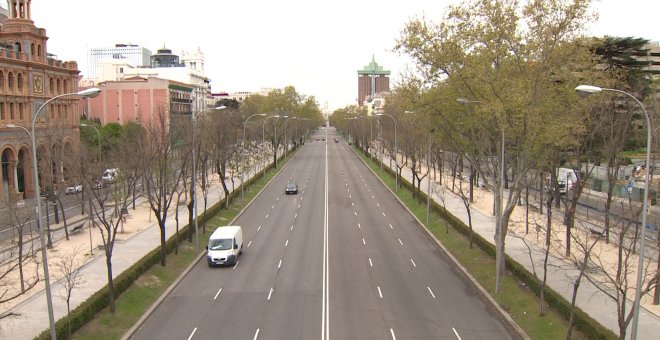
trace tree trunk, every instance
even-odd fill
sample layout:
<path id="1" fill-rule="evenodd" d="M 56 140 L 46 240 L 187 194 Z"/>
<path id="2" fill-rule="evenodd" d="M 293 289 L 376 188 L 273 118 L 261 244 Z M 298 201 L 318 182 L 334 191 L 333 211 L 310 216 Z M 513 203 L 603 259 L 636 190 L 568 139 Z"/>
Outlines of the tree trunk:
<path id="1" fill-rule="evenodd" d="M 66 217 L 64 207 L 62 202 L 60 198 L 58 198 L 60 197 L 56 198 L 57 203 L 59 203 L 61 211 L 62 211 L 62 216 L 64 227 L 65 234 L 66 240 L 69 240 L 70 238 L 68 230 Z"/>
<path id="2" fill-rule="evenodd" d="M 111 259 L 112 255 L 109 249 L 110 249 L 109 245 L 105 243 L 106 265 L 107 269 L 108 289 L 108 296 L 110 308 L 110 312 L 114 314 L 116 309 L 115 304 L 114 287 L 112 269 L 112 264 Z"/>

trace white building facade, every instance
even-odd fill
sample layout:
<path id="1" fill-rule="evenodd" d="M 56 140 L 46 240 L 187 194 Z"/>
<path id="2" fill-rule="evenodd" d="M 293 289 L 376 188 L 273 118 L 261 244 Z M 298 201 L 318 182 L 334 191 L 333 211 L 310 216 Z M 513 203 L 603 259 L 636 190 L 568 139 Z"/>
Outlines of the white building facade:
<path id="1" fill-rule="evenodd" d="M 120 62 L 124 61 L 133 67 L 139 67 L 148 66 L 150 63 L 151 51 L 148 49 L 138 45 L 130 44 L 116 44 L 115 47 L 107 48 L 91 48 L 88 55 L 89 59 L 88 80 L 95 82 L 101 82 L 98 72 L 100 64 L 105 62 L 114 61 Z"/>

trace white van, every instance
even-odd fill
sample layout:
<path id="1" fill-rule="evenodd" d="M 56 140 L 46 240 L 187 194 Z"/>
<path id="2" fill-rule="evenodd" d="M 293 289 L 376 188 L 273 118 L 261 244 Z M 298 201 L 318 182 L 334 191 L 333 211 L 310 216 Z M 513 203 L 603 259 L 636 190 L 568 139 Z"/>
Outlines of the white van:
<path id="1" fill-rule="evenodd" d="M 210 237 L 207 247 L 207 261 L 209 266 L 232 265 L 237 263 L 238 256 L 242 254 L 243 239 L 242 234 L 242 230 L 240 226 L 223 226 L 217 228 Z"/>

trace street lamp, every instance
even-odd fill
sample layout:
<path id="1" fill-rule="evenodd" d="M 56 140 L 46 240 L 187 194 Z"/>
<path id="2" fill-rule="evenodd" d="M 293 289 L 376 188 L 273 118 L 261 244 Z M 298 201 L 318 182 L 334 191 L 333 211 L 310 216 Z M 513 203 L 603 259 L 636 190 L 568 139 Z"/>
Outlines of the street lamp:
<path id="1" fill-rule="evenodd" d="M 227 108 L 224 106 L 219 106 L 217 107 L 204 109 L 191 116 L 192 120 L 192 178 L 191 182 L 192 186 L 191 195 L 193 202 L 194 215 L 195 237 L 195 241 L 196 251 L 200 250 L 199 249 L 198 222 L 197 200 L 196 197 L 196 169 L 195 146 L 195 136 L 196 118 L 201 114 L 208 111 L 215 110 L 221 110 Z M 228 196 L 224 199 L 228 200 Z"/>
<path id="2" fill-rule="evenodd" d="M 500 177 L 498 183 L 498 191 L 500 199 L 495 201 L 498 205 L 497 214 L 497 226 L 496 231 L 497 235 L 496 268 L 495 294 L 499 293 L 500 274 L 501 268 L 501 262 L 504 261 L 503 256 L 503 224 L 504 192 L 505 170 L 505 140 L 504 125 L 501 126 L 500 169 Z M 467 105 L 475 103 L 479 104 L 483 102 L 462 98 L 458 98 L 456 101 L 464 105 Z"/>
<path id="3" fill-rule="evenodd" d="M 274 124 L 274 161 L 275 169 L 277 166 L 277 154 L 278 150 L 277 139 L 277 124 Z M 288 115 L 284 115 L 279 117 L 276 119 L 283 118 L 284 118 L 286 123 L 286 119 L 288 118 Z"/>
<path id="4" fill-rule="evenodd" d="M 266 146 L 265 145 L 265 125 L 268 120 L 268 119 L 272 118 L 276 118 L 276 119 L 280 117 L 280 115 L 272 115 L 267 117 L 264 119 L 262 127 L 262 145 Z M 266 161 L 264 156 L 264 172 L 265 174 Z"/>
<path id="5" fill-rule="evenodd" d="M 395 171 L 395 191 L 398 192 L 398 171 L 397 150 L 397 132 L 396 134 L 397 127 L 396 120 L 392 115 L 383 113 L 377 113 L 376 116 L 388 116 L 393 120 L 394 124 L 394 139 L 395 143 L 394 150 L 394 159 L 396 168 Z"/>
<path id="6" fill-rule="evenodd" d="M 649 180 L 652 175 L 651 171 L 652 167 L 650 163 L 651 145 L 651 124 L 650 117 L 643 104 L 635 97 L 630 93 L 620 90 L 608 88 L 604 88 L 588 85 L 580 85 L 575 88 L 579 95 L 584 96 L 604 91 L 608 91 L 623 94 L 633 99 L 641 108 L 644 113 L 646 121 L 647 129 L 646 160 L 646 171 L 644 183 L 643 203 L 642 210 L 642 226 L 640 234 L 640 245 L 638 267 L 635 297 L 633 307 L 633 313 L 632 330 L 631 335 L 632 339 L 636 339 L 639 319 L 639 314 L 641 299 L 641 293 L 643 278 L 643 264 L 645 248 L 645 233 L 647 216 L 648 202 Z"/>
<path id="7" fill-rule="evenodd" d="M 287 135 L 287 121 L 290 119 L 296 119 L 299 117 L 290 117 L 286 119 L 285 118 L 284 127 L 284 131 L 285 129 L 284 135 L 285 151 L 285 160 L 287 157 L 288 142 Z"/>
<path id="8" fill-rule="evenodd" d="M 243 124 L 243 134 L 242 147 L 244 151 L 245 149 L 246 130 L 246 126 L 250 118 L 257 116 L 266 116 L 266 114 L 264 113 L 259 113 L 251 115 L 247 118 Z M 244 175 L 244 171 L 241 171 L 241 203 L 243 203 L 244 191 L 244 181 L 245 183 Z"/>
<path id="9" fill-rule="evenodd" d="M 33 170 L 35 198 L 37 217 L 37 223 L 39 234 L 42 256 L 44 275 L 44 279 L 49 317 L 49 323 L 50 327 L 51 339 L 56 339 L 56 333 L 51 290 L 48 266 L 47 252 L 41 222 L 42 217 L 41 212 L 41 208 L 37 162 L 35 134 L 35 129 L 36 119 L 45 107 L 49 103 L 56 99 L 69 96 L 88 97 L 92 98 L 97 96 L 102 91 L 98 88 L 93 87 L 78 92 L 62 94 L 51 98 L 44 102 L 38 109 L 32 120 L 31 133 L 25 127 L 7 123 L 6 127 L 11 128 L 21 128 L 30 136 L 32 144 L 32 150 Z"/>

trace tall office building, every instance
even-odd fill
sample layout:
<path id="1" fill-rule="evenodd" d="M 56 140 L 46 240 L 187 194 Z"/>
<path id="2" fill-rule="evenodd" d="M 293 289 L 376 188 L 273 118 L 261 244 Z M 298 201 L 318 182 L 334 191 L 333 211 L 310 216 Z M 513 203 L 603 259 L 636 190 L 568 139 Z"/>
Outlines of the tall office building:
<path id="1" fill-rule="evenodd" d="M 146 67 L 150 66 L 151 60 L 151 51 L 148 49 L 138 45 L 130 44 L 116 44 L 115 47 L 107 48 L 90 48 L 89 53 L 88 80 L 97 81 L 99 76 L 98 71 L 99 65 L 102 60 L 114 59 L 115 60 L 124 60 L 128 62 L 128 64 L 134 67 Z"/>
<path id="2" fill-rule="evenodd" d="M 365 104 L 365 100 L 369 102 L 379 94 L 384 93 L 389 91 L 389 80 L 390 70 L 385 70 L 375 62 L 375 59 L 372 55 L 372 61 L 361 70 L 357 70 L 358 76 L 358 105 L 362 106 Z"/>

